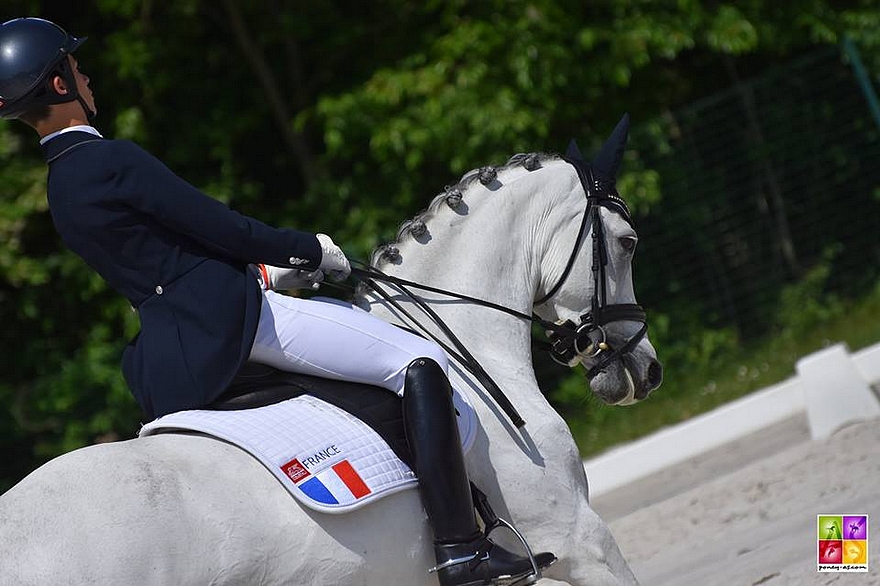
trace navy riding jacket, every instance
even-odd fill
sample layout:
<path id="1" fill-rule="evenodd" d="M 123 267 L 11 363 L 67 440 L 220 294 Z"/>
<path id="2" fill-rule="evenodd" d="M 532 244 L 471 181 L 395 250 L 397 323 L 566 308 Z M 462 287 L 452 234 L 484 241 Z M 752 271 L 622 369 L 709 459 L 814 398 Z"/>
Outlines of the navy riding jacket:
<path id="1" fill-rule="evenodd" d="M 250 354 L 261 310 L 261 288 L 247 264 L 257 263 L 311 270 L 317 269 L 323 256 L 315 235 L 290 229 L 277 229 L 235 212 L 176 176 L 164 164 L 130 141 L 103 139 L 87 132 L 73 131 L 56 136 L 43 145 L 49 168 L 47 192 L 52 219 L 62 240 L 138 310 L 142 329 L 123 353 L 123 373 L 133 394 L 148 417 L 205 406 L 222 393 Z"/>

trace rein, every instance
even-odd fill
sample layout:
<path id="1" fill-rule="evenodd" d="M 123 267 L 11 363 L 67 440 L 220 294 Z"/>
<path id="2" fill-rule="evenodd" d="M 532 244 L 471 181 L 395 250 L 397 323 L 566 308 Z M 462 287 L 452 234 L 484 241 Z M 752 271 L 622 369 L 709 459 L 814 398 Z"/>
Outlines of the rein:
<path id="1" fill-rule="evenodd" d="M 549 332 L 554 339 L 552 343 L 535 342 L 549 351 L 556 361 L 568 366 L 557 358 L 561 346 L 567 344 L 579 351 L 580 345 L 584 338 L 590 340 L 589 333 L 600 327 L 593 328 L 593 322 L 586 322 L 577 327 L 570 321 L 560 324 L 548 321 L 535 314 L 528 314 L 487 300 L 426 285 L 389 275 L 370 265 L 359 261 L 353 261 L 365 268 L 352 267 L 352 277 L 376 293 L 430 337 L 479 381 L 516 427 L 520 428 L 526 423 L 498 385 L 450 328 L 424 299 L 408 288 L 414 288 L 455 298 L 504 313 L 522 320 L 537 324 Z M 377 285 L 377 281 L 393 285 L 409 300 L 421 309 L 448 339 L 449 344 L 429 331 L 405 308 L 387 292 Z M 644 324 L 639 332 L 614 352 L 607 352 L 608 345 L 603 342 L 598 343 L 598 349 L 594 355 L 607 354 L 588 371 L 588 377 L 592 377 L 621 355 L 631 351 L 646 333 L 648 327 Z M 619 317 L 611 316 L 607 311 L 600 325 L 628 317 L 638 322 L 638 314 L 626 316 L 621 313 Z"/>
<path id="2" fill-rule="evenodd" d="M 475 304 L 497 310 L 519 318 L 555 327 L 561 327 L 536 317 L 488 301 L 452 292 L 387 275 L 376 268 L 359 262 L 364 265 L 364 269 L 352 267 L 352 276 L 375 292 L 398 311 L 419 327 L 449 354 L 461 364 L 480 382 L 517 428 L 524 426 L 525 422 L 499 386 L 443 320 L 421 297 L 411 292 L 408 287 L 416 288 L 468 301 Z M 375 281 L 382 281 L 396 286 L 406 297 L 420 308 L 441 330 L 449 340 L 449 345 L 429 331 L 396 300 L 379 286 Z"/>
<path id="3" fill-rule="evenodd" d="M 554 361 L 567 366 L 575 366 L 583 355 L 599 360 L 587 372 L 588 378 L 592 378 L 625 354 L 631 353 L 647 333 L 646 315 L 643 308 L 636 304 L 607 304 L 607 280 L 606 269 L 608 258 L 603 227 L 599 210 L 603 207 L 618 213 L 632 226 L 632 221 L 628 207 L 615 191 L 613 181 L 594 174 L 592 168 L 580 158 L 562 157 L 575 168 L 585 192 L 586 205 L 573 250 L 559 280 L 547 293 L 533 304 L 540 305 L 548 301 L 561 288 L 572 270 L 588 226 L 592 227 L 593 279 L 595 284 L 590 311 L 580 316 L 578 325 L 568 319 L 563 323 L 550 322 L 533 313 L 528 314 L 482 299 L 418 283 L 389 275 L 366 263 L 356 262 L 364 268 L 352 268 L 352 276 L 377 294 L 429 336 L 460 363 L 480 382 L 518 429 L 526 423 L 500 388 L 459 339 L 423 298 L 413 292 L 408 288 L 418 289 L 470 302 L 542 326 L 547 332 L 550 343 L 538 343 L 549 351 Z M 421 309 L 447 338 L 448 344 L 427 329 L 387 292 L 378 285 L 377 281 L 394 285 L 404 296 Z M 614 349 L 607 343 L 603 326 L 616 321 L 634 321 L 643 323 L 639 331 L 618 348 Z"/>

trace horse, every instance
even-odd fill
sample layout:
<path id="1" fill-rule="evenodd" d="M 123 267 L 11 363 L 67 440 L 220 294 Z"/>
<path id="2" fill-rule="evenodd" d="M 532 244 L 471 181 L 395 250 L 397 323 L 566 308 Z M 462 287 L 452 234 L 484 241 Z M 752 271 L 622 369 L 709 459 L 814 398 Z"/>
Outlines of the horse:
<path id="1" fill-rule="evenodd" d="M 637 236 L 621 205 L 591 205 L 590 194 L 602 181 L 591 182 L 604 165 L 605 179 L 613 178 L 622 153 L 620 124 L 591 166 L 570 157 L 539 154 L 515 156 L 504 166 L 478 169 L 435 197 L 424 213 L 403 224 L 395 242 L 377 249 L 371 260 L 379 272 L 437 289 L 419 295 L 525 419 L 523 426 L 459 360 L 451 362 L 451 383 L 472 402 L 480 425 L 466 459 L 469 476 L 486 494 L 498 516 L 511 520 L 535 549 L 555 552 L 560 561 L 544 571 L 540 584 L 589 586 L 638 584 L 606 524 L 590 507 L 588 483 L 579 452 L 567 425 L 542 394 L 532 368 L 531 315 L 542 324 L 556 325 L 557 352 L 567 364 L 584 363 L 593 393 L 607 404 L 630 404 L 659 387 L 662 371 L 635 306 L 630 267 Z M 266 468 L 238 447 L 198 434 L 177 432 L 96 445 L 69 452 L 40 467 L 0 497 L 0 580 L 3 584 L 236 585 L 336 584 L 340 586 L 437 583 L 426 569 L 433 565 L 431 532 L 416 490 L 402 491 L 345 515 L 318 513 L 296 503 Z M 419 317 L 424 310 L 393 284 L 359 288 L 353 303 L 395 323 L 408 322 L 407 313 L 424 324 L 428 335 L 444 336 L 442 328 Z M 515 552 L 520 544 L 496 531 L 492 537 Z M 596 308 L 623 311 L 596 321 Z M 465 299 L 484 300 L 504 311 Z"/>

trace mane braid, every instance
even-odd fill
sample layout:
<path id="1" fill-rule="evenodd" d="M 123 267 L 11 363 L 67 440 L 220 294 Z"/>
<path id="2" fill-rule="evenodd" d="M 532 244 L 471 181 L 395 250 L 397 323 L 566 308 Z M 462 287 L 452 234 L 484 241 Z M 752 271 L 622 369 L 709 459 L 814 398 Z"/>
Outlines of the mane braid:
<path id="1" fill-rule="evenodd" d="M 399 259 L 399 251 L 397 247 L 407 235 L 418 238 L 427 232 L 427 224 L 447 202 L 451 192 L 457 192 L 464 196 L 475 182 L 480 181 L 482 175 L 490 169 L 497 173 L 497 180 L 501 180 L 503 174 L 510 169 L 522 166 L 531 172 L 540 168 L 544 162 L 560 159 L 559 155 L 544 153 L 519 153 L 511 157 L 502 167 L 480 167 L 465 173 L 457 183 L 448 186 L 431 200 L 426 209 L 420 212 L 410 219 L 405 221 L 399 226 L 395 239 L 374 249 L 370 256 L 370 263 L 376 267 L 385 262 L 392 262 Z"/>

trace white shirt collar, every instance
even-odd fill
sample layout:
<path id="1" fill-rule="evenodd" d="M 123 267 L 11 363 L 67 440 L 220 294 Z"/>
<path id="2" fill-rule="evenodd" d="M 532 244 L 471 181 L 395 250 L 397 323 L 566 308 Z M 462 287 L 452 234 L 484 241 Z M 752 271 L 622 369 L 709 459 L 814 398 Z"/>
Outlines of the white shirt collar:
<path id="1" fill-rule="evenodd" d="M 77 131 L 89 133 L 102 138 L 104 137 L 93 127 L 89 125 L 75 125 L 49 134 L 41 138 L 40 143 L 42 145 L 59 135 L 69 132 Z"/>

